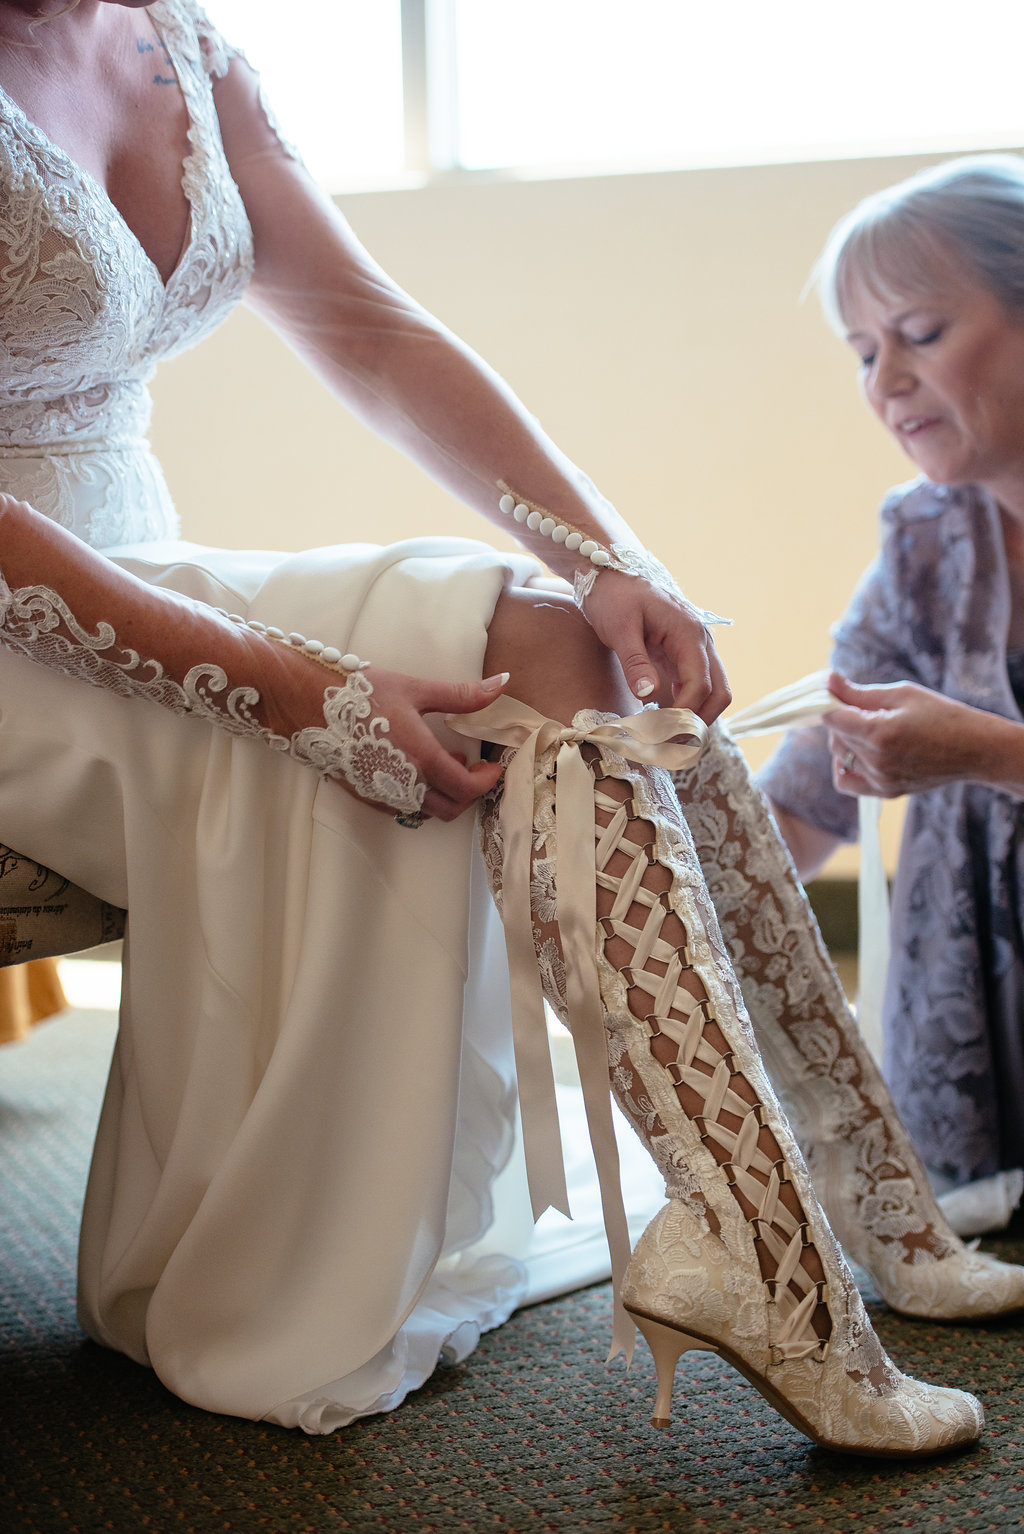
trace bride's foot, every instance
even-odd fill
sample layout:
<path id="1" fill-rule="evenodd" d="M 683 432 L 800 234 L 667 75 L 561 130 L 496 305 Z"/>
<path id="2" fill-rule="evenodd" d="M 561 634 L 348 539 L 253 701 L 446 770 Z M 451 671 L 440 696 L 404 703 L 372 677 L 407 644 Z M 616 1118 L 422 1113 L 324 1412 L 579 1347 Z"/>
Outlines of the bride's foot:
<path id="1" fill-rule="evenodd" d="M 816 1193 L 848 1255 L 868 1272 L 881 1297 L 901 1314 L 935 1321 L 976 1320 L 1004 1315 L 1024 1306 L 1024 1268 L 969 1249 L 947 1225 L 873 1058 L 864 1045 L 787 852 L 739 748 L 723 729 L 714 729 L 700 763 L 673 776 L 764 1061 L 805 1156 Z"/>
<path id="2" fill-rule="evenodd" d="M 828 1346 L 819 1354 L 788 1356 L 771 1343 L 770 1305 L 744 1248 L 750 1244 L 731 1229 L 714 1234 L 686 1203 L 672 1202 L 659 1213 L 640 1239 L 626 1276 L 622 1298 L 649 1344 L 657 1368 L 658 1390 L 652 1422 L 657 1427 L 669 1427 L 673 1379 L 678 1358 L 691 1347 L 717 1353 L 744 1375 L 786 1420 L 822 1448 L 875 1457 L 912 1458 L 932 1456 L 976 1441 L 984 1426 L 980 1404 L 965 1392 L 922 1384 L 899 1372 L 884 1353 L 867 1320 L 855 1289 L 843 1288 L 838 1306 L 831 1297 L 833 1329 Z"/>
<path id="3" fill-rule="evenodd" d="M 519 844 L 533 851 L 530 891 L 534 943 L 548 1000 L 573 1028 L 578 1019 L 565 994 L 582 990 L 578 962 L 566 975 L 564 939 L 572 929 L 577 955 L 585 925 L 569 907 L 565 876 L 570 852 L 579 875 L 579 846 L 559 852 L 555 798 L 555 775 L 567 771 L 563 754 L 575 735 L 587 767 L 585 792 L 595 794 L 589 820 L 596 850 L 597 930 L 589 961 L 604 1022 L 614 1095 L 665 1177 L 670 1203 L 641 1240 L 626 1272 L 620 1296 L 650 1335 L 664 1383 L 671 1341 L 710 1346 L 734 1363 L 790 1421 L 820 1444 L 862 1454 L 921 1456 L 977 1440 L 983 1423 L 980 1405 L 969 1395 L 909 1381 L 892 1365 L 875 1337 L 841 1253 L 814 1196 L 802 1160 L 762 1069 L 692 848 L 666 775 L 634 768 L 605 742 L 585 741 L 600 716 L 581 716 L 536 763 L 531 834 Z M 484 812 L 485 855 L 496 889 L 502 889 L 502 852 L 494 802 Z M 518 921 L 505 902 L 505 925 Z"/>

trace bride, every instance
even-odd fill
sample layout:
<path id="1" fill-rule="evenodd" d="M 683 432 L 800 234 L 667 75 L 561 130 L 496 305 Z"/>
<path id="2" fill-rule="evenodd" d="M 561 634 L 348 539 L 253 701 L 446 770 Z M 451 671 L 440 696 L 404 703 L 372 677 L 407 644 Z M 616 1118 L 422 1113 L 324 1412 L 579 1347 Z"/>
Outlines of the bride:
<path id="1" fill-rule="evenodd" d="M 0 452 L 0 834 L 129 916 L 120 1033 L 94 1156 L 81 1237 L 80 1314 L 90 1336 L 154 1368 L 172 1391 L 205 1408 L 321 1431 L 396 1404 L 447 1354 L 459 1358 L 515 1305 L 520 1274 L 501 1254 L 462 1258 L 492 1223 L 491 1184 L 508 1154 L 517 1077 L 535 1207 L 563 1200 L 540 991 L 572 1026 L 588 1099 L 619 1297 L 614 1345 L 629 1351 L 635 1320 L 655 1351 L 664 1421 L 677 1357 L 690 1346 L 718 1350 L 815 1442 L 857 1453 L 922 1455 L 978 1438 L 982 1410 L 972 1397 L 901 1376 L 875 1338 L 786 1118 L 771 1090 L 739 991 L 742 983 L 837 1233 L 897 1308 L 934 1319 L 999 1314 L 1024 1301 L 1022 1272 L 966 1250 L 947 1229 L 844 1006 L 773 831 L 726 736 L 707 730 L 730 696 L 702 614 L 492 372 L 374 266 L 273 128 L 252 73 L 190 0 L 0 0 Z M 522 557 L 449 538 L 343 545 L 296 556 L 185 545 L 146 435 L 154 364 L 206 335 L 244 295 L 344 403 L 487 518 L 517 531 Z M 613 1093 L 664 1174 L 669 1201 L 629 1256 L 608 1121 L 608 1060 Z M 503 911 L 511 965 L 516 1071 L 508 1063 L 507 975 L 485 877 Z M 693 841 L 716 887 L 722 936 Z M 345 524 L 361 540 L 374 530 L 354 514 Z M 537 557 L 561 580 L 539 586 Z"/>

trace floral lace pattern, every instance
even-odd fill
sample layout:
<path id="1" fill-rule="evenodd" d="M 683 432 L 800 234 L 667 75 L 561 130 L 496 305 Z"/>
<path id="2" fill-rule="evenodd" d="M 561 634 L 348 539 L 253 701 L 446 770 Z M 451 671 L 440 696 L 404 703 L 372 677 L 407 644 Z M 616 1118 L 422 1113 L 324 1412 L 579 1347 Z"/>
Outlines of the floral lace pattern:
<path id="1" fill-rule="evenodd" d="M 697 861 L 674 799 L 658 798 L 654 786 L 660 775 L 635 770 L 619 755 L 585 746 L 595 780 L 599 940 L 595 952 L 617 1099 L 661 1170 L 671 1196 L 701 1201 L 709 1175 L 723 1176 L 740 1216 L 758 1223 L 757 1259 L 763 1281 L 773 1292 L 773 1346 L 783 1355 L 821 1350 L 828 1331 L 828 1314 L 819 1294 L 817 1258 L 805 1238 L 806 1222 L 780 1170 L 790 1159 L 774 1137 L 776 1119 L 792 1153 L 800 1158 L 776 1107 L 769 1138 L 761 1106 L 772 1094 L 760 1068 Z M 565 1020 L 567 1013 L 558 913 L 553 762 L 540 758 L 534 798 L 534 851 L 531 890 L 535 946 L 548 1001 Z M 483 814 L 484 857 L 492 877 L 500 870 L 502 851 L 497 833 L 496 796 L 490 796 Z M 674 1082 L 705 1100 L 691 1120 L 676 1101 Z M 661 1039 L 670 1039 L 679 1059 L 667 1067 L 654 1060 Z M 584 711 L 572 721 L 582 732 L 610 717 Z M 718 1028 L 743 1038 L 743 1064 L 739 1064 L 736 1037 L 722 1047 Z M 672 869 L 670 890 L 660 890 L 664 870 Z M 636 908 L 648 913 L 634 924 Z"/>
<path id="2" fill-rule="evenodd" d="M 889 1094 L 862 1042 L 804 894 L 763 799 L 752 782 L 742 751 L 721 727 L 715 727 L 702 761 L 672 776 L 763 1053 L 833 1225 L 853 1255 L 863 1261 L 865 1235 L 899 1248 L 902 1262 L 934 1260 L 961 1246 L 948 1232 L 929 1191 L 927 1179 L 890 1103 Z"/>
<path id="3" fill-rule="evenodd" d="M 0 393 L 0 487 L 31 504 L 96 547 L 175 536 L 178 525 L 161 471 L 145 440 L 151 408 L 147 385 L 159 360 L 189 347 L 217 326 L 241 295 L 252 271 L 252 240 L 247 218 L 222 150 L 209 74 L 225 65 L 225 47 L 191 0 L 156 0 L 147 10 L 173 64 L 191 121 L 182 183 L 191 213 L 188 243 L 167 285 L 101 186 L 45 136 L 7 95 L 0 90 L 0 349 L 4 362 Z"/>
<path id="4" fill-rule="evenodd" d="M 606 1021 L 613 1091 L 666 1176 L 671 1201 L 640 1240 L 626 1271 L 621 1298 L 638 1316 L 692 1331 L 763 1381 L 769 1399 L 786 1401 L 787 1414 L 820 1442 L 867 1451 L 921 1453 L 977 1437 L 983 1420 L 973 1397 L 908 1381 L 892 1365 L 873 1332 L 839 1248 L 815 1201 L 803 1162 L 766 1079 L 737 994 L 694 852 L 665 774 L 635 770 L 612 750 L 585 745 L 595 781 L 598 905 L 595 957 Z M 538 951 L 558 939 L 557 866 L 553 867 L 554 760 L 538 757 L 534 799 L 534 929 Z M 495 793 L 484 807 L 482 826 L 486 862 L 493 875 L 501 868 Z M 669 1064 L 656 1049 L 665 1036 L 681 1042 L 678 1056 Z M 565 1015 L 565 995 L 555 990 L 548 999 Z M 584 731 L 591 716 L 577 715 L 572 729 Z M 687 1108 L 684 1091 L 700 1100 Z"/>
<path id="5" fill-rule="evenodd" d="M 328 777 L 343 779 L 360 799 L 386 805 L 400 814 L 414 815 L 421 810 L 427 786 L 418 779 L 414 764 L 386 738 L 390 728 L 387 719 L 373 712 L 371 683 L 362 671 L 353 671 L 343 686 L 326 689 L 324 715 L 326 728 L 312 726 L 292 735 L 288 748 L 291 755 Z"/>
<path id="6" fill-rule="evenodd" d="M 1024 1269 L 969 1249 L 947 1225 L 873 1058 L 865 1047 L 821 938 L 804 892 L 766 804 L 751 779 L 744 755 L 721 726 L 712 731 L 703 758 L 693 767 L 673 776 L 765 1063 L 802 1147 L 818 1197 L 850 1256 L 868 1270 L 886 1302 L 907 1315 L 949 1320 L 996 1316 L 1024 1306 Z"/>
<path id="7" fill-rule="evenodd" d="M 1024 920 L 1019 893 L 1024 884 L 1024 803 L 994 789 L 967 783 L 949 785 L 909 798 L 892 908 L 892 962 L 884 1007 L 885 1074 L 902 1117 L 926 1164 L 961 1183 L 1024 1163 L 1024 1054 L 1021 1043 L 1021 996 L 1024 983 Z M 1010 589 L 1000 514 L 993 500 L 975 487 L 952 488 L 917 482 L 894 491 L 882 508 L 883 546 L 835 633 L 834 663 L 855 680 L 865 682 L 908 680 L 1019 722 L 1023 718 L 1008 675 L 1006 642 L 1010 613 Z M 851 839 L 856 835 L 856 801 L 834 791 L 824 732 L 804 731 L 789 737 L 759 777 L 769 796 L 813 824 Z"/>
<path id="8" fill-rule="evenodd" d="M 768 1399 L 785 1400 L 787 1417 L 818 1443 L 838 1450 L 889 1455 L 926 1455 L 978 1438 L 983 1428 L 983 1412 L 977 1400 L 964 1391 L 924 1384 L 901 1373 L 885 1355 L 853 1284 L 829 1284 L 834 1328 L 825 1358 L 772 1358 L 770 1305 L 766 1306 L 750 1256 L 750 1228 L 727 1216 L 714 1232 L 686 1204 L 672 1202 L 661 1211 L 640 1238 L 628 1271 L 622 1299 L 630 1310 L 707 1341 L 772 1393 Z"/>
<path id="9" fill-rule="evenodd" d="M 615 570 L 644 580 L 653 586 L 685 602 L 689 607 L 693 605 L 684 595 L 675 578 L 663 562 L 647 550 L 614 542 L 611 546 L 611 560 L 609 564 L 575 571 L 573 582 L 573 598 L 577 607 L 582 611 L 586 599 L 603 569 Z M 704 626 L 731 626 L 733 621 L 705 609 L 695 609 Z"/>
<path id="10" fill-rule="evenodd" d="M 352 671 L 342 685 L 328 687 L 324 694 L 324 725 L 305 728 L 286 738 L 263 725 L 255 713 L 261 694 L 251 684 L 231 685 L 223 667 L 210 661 L 193 665 L 180 683 L 166 674 L 161 664 L 119 644 L 112 625 L 100 622 L 93 633 L 82 627 L 61 596 L 43 585 L 11 590 L 0 576 L 0 640 L 41 665 L 125 697 L 143 697 L 174 713 L 198 717 L 232 734 L 254 738 L 272 750 L 284 752 L 324 776 L 344 781 L 359 797 L 410 815 L 421 809 L 426 790 L 410 760 L 388 740 L 389 722 L 373 712 L 373 687 L 362 671 Z"/>

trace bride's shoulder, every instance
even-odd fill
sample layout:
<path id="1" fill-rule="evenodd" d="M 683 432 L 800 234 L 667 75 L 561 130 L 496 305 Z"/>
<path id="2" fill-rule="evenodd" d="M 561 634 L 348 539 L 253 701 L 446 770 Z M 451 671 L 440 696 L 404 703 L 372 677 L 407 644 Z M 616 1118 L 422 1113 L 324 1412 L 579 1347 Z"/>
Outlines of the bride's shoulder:
<path id="1" fill-rule="evenodd" d="M 195 38 L 203 65 L 207 73 L 217 79 L 226 73 L 232 59 L 238 51 L 224 37 L 199 0 L 157 0 L 154 11 L 163 11 Z"/>

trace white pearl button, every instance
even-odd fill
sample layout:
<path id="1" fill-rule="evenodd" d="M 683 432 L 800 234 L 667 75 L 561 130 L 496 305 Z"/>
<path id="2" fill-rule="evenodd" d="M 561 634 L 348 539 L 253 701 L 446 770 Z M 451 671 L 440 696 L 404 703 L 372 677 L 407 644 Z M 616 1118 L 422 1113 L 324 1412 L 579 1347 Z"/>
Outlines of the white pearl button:
<path id="1" fill-rule="evenodd" d="M 359 656 L 351 652 L 341 656 L 340 663 L 346 670 L 359 670 L 362 664 Z"/>
<path id="2" fill-rule="evenodd" d="M 286 636 L 283 631 L 275 626 L 268 626 L 265 632 L 269 638 L 277 640 L 284 640 Z"/>
<path id="3" fill-rule="evenodd" d="M 329 664 L 338 664 L 342 659 L 341 653 L 337 648 L 328 646 L 321 653 L 321 659 Z"/>
<path id="4" fill-rule="evenodd" d="M 531 509 L 527 503 L 517 500 L 508 492 L 501 495 L 498 504 L 502 514 L 511 514 L 518 523 L 525 523 L 528 528 L 550 538 L 557 545 L 564 545 L 567 551 L 579 553 L 597 567 L 605 567 L 613 564 L 612 554 L 594 539 L 585 537 L 582 533 L 571 531 L 549 514 L 539 509 Z"/>

